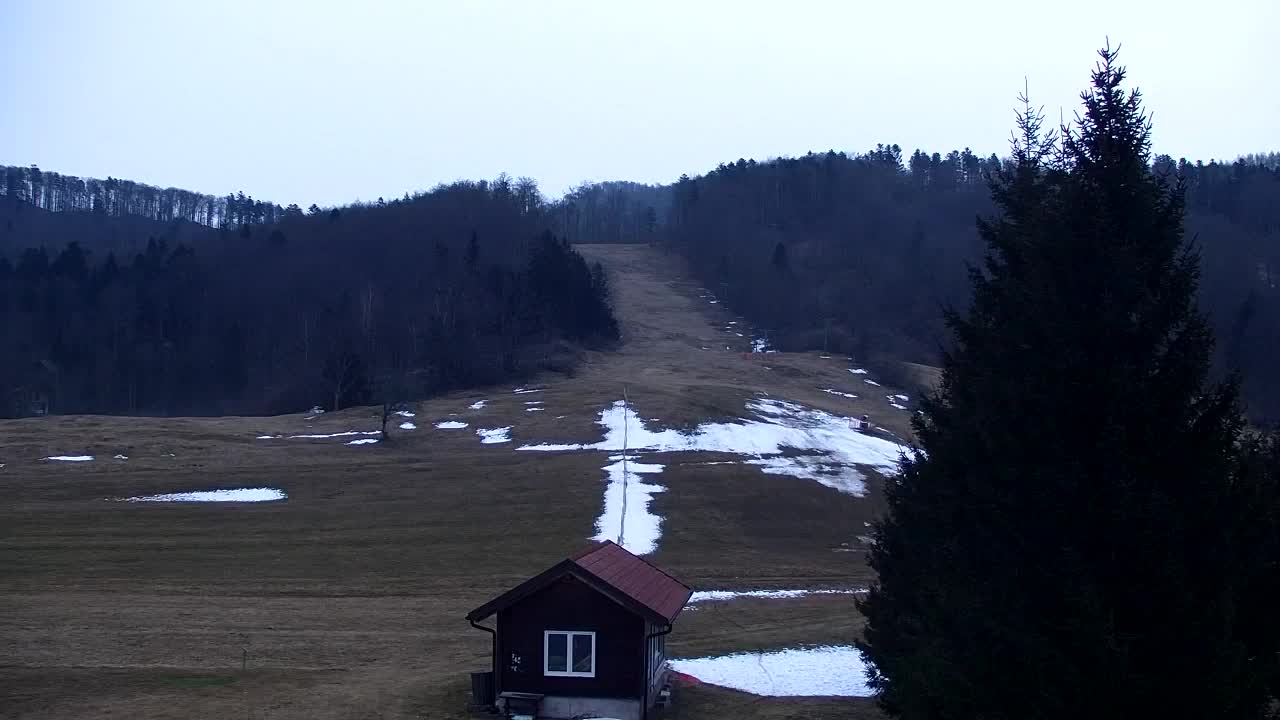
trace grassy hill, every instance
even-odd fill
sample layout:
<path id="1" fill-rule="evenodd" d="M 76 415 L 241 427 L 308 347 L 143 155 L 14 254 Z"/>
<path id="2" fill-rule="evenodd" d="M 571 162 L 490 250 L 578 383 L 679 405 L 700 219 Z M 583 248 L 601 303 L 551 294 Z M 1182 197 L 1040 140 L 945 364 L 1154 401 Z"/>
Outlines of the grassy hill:
<path id="1" fill-rule="evenodd" d="M 618 352 L 592 352 L 573 377 L 545 375 L 519 393 L 512 384 L 450 394 L 414 406 L 413 430 L 394 429 L 389 443 L 347 445 L 355 436 L 289 438 L 377 429 L 377 409 L 365 407 L 311 416 L 188 418 L 58 417 L 0 422 L 0 539 L 6 559 L 0 581 L 0 635 L 6 639 L 6 661 L 0 669 L 0 705 L 15 716 L 33 718 L 118 715 L 141 718 L 242 717 L 259 718 L 466 717 L 469 673 L 489 666 L 489 639 L 462 620 L 468 610 L 580 547 L 598 531 L 608 452 L 528 452 L 515 449 L 526 443 L 593 443 L 601 438 L 600 412 L 625 394 L 648 428 L 678 428 L 746 417 L 746 404 L 766 398 L 793 402 L 837 416 L 869 414 L 887 437 L 907 437 L 909 413 L 889 404 L 899 389 L 867 384 L 841 356 L 749 352 L 752 333 L 684 275 L 674 258 L 644 246 L 583 246 L 581 252 L 609 269 L 624 340 Z M 661 536 L 652 559 L 697 589 L 856 588 L 870 581 L 860 537 L 881 505 L 878 475 L 866 469 L 863 497 L 839 492 L 810 479 L 762 472 L 745 452 L 656 452 L 645 457 L 666 467 L 644 481 L 659 484 L 648 510 L 661 518 Z M 821 595 L 785 600 L 746 599 L 700 605 L 683 613 L 668 644 L 671 657 L 689 657 L 854 641 L 862 623 L 849 595 Z M 869 699 L 767 698 L 704 685 L 679 689 L 671 718 L 879 717 Z M 256 504 L 119 503 L 118 498 L 203 489 L 265 486 L 284 490 L 288 500 Z M 482 444 L 475 430 L 510 426 L 511 443 Z M 94 455 L 88 463 L 43 460 L 58 455 Z M 437 429 L 437 422 L 468 423 L 462 430 Z"/>

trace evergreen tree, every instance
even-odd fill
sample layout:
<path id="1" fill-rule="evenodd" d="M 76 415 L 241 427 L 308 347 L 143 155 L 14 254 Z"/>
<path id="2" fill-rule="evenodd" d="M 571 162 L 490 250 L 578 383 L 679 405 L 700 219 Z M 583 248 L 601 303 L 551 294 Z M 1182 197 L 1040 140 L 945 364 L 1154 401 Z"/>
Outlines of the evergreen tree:
<path id="1" fill-rule="evenodd" d="M 889 514 L 878 526 L 871 560 L 880 582 L 860 605 L 868 620 L 862 649 L 877 669 L 872 680 L 888 713 L 902 718 L 1263 718 L 1278 645 L 1257 612 L 1266 564 L 1251 562 L 1247 538 L 1270 533 L 1266 493 L 1251 491 L 1261 473 L 1241 471 L 1239 411 L 1234 383 L 1208 384 L 1212 337 L 1195 303 L 1199 259 L 1183 238 L 1183 189 L 1150 172 L 1150 124 L 1137 91 L 1125 92 L 1115 50 L 1106 48 L 1075 129 L 1064 128 L 1060 143 L 1040 132 L 1042 118 L 1027 106 L 1011 164 L 992 183 L 1000 217 L 978 224 L 988 250 L 983 270 L 972 270 L 973 300 L 968 312 L 947 317 L 954 338 L 938 393 L 926 399 L 915 425 L 922 448 L 887 487 Z"/>

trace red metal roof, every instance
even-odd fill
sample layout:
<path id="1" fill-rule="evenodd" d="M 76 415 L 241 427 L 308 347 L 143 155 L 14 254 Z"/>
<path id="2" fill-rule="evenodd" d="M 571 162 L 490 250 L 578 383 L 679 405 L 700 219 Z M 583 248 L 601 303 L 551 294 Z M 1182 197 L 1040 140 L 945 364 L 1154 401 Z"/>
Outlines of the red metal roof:
<path id="1" fill-rule="evenodd" d="M 690 588 L 640 557 L 635 555 L 611 541 L 605 541 L 583 551 L 571 558 L 572 562 L 582 569 L 670 622 L 677 616 L 687 602 L 692 592 Z"/>
<path id="2" fill-rule="evenodd" d="M 604 541 L 588 548 L 546 570 L 469 613 L 466 619 L 475 622 L 517 602 L 567 574 L 575 575 L 602 593 L 636 613 L 655 621 L 662 620 L 670 624 L 684 607 L 692 593 L 690 588 L 658 568 L 611 541 Z"/>

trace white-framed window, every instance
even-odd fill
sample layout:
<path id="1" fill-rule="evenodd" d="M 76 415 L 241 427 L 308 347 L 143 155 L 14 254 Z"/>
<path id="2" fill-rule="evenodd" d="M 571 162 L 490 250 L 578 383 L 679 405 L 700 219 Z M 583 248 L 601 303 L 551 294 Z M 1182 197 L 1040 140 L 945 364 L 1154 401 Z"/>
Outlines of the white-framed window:
<path id="1" fill-rule="evenodd" d="M 595 677 L 596 659 L 595 647 L 596 633 L 591 631 L 569 631 L 549 630 L 544 632 L 544 675 L 549 676 L 576 677 Z"/>

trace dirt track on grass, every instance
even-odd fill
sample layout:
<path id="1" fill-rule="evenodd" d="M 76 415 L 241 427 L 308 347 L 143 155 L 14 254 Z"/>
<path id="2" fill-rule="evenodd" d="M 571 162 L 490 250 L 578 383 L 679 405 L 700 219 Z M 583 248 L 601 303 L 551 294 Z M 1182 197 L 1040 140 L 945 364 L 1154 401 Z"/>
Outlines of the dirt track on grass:
<path id="1" fill-rule="evenodd" d="M 91 717 L 400 718 L 465 716 L 469 672 L 487 667 L 488 639 L 461 619 L 468 610 L 578 548 L 593 534 L 604 485 L 600 453 L 533 454 L 513 451 L 520 442 L 591 442 L 599 439 L 598 413 L 625 392 L 639 413 L 668 427 L 742 416 L 745 401 L 764 393 L 847 415 L 864 413 L 901 436 L 907 432 L 906 415 L 883 398 L 894 389 L 865 387 L 840 356 L 749 353 L 751 329 L 686 277 L 677 259 L 645 246 L 583 246 L 582 251 L 610 271 L 624 338 L 616 352 L 590 353 L 574 377 L 539 377 L 537 394 L 519 395 L 504 386 L 434 398 L 416 407 L 418 430 L 397 432 L 391 444 L 353 447 L 346 440 L 256 439 L 258 435 L 321 434 L 375 428 L 373 409 L 267 418 L 160 419 L 72 417 L 0 422 L 0 717 Z M 670 454 L 652 508 L 664 521 L 655 561 L 698 588 L 850 587 L 870 581 L 858 538 L 879 507 L 877 488 L 860 500 L 798 478 L 763 474 L 751 466 L 705 464 L 706 456 Z M 861 626 L 848 595 L 747 602 L 702 607 L 681 617 L 668 646 L 673 655 L 685 656 L 853 640 Z M 711 688 L 682 689 L 674 717 L 874 717 L 868 701 L 767 700 Z M 258 486 L 282 488 L 289 500 L 264 504 L 159 505 L 116 502 L 112 498 L 197 489 Z M 481 445 L 474 429 L 512 426 L 511 444 Z M 94 454 L 96 461 L 74 465 L 41 460 L 59 454 Z M 446 419 L 469 423 L 464 430 L 437 430 L 431 424 Z M 854 401 L 822 392 L 822 387 L 857 393 Z M 526 412 L 538 400 L 546 410 Z"/>

